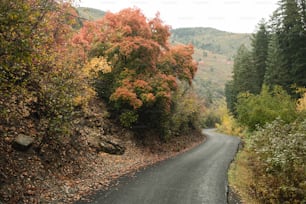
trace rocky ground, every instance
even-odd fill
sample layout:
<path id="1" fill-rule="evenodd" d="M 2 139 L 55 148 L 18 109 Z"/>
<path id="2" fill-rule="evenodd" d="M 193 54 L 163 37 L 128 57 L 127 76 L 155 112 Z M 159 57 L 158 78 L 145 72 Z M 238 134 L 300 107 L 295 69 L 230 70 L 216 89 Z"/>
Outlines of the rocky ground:
<path id="1" fill-rule="evenodd" d="M 229 187 L 228 196 L 228 204 L 242 204 L 241 198 L 240 197 L 235 191 L 232 187 Z"/>
<path id="2" fill-rule="evenodd" d="M 74 123 L 76 127 L 76 136 L 73 138 L 62 138 L 60 144 L 54 142 L 44 146 L 38 154 L 35 143 L 26 151 L 18 151 L 14 145 L 14 139 L 20 135 L 13 127 L 1 127 L 3 134 L 0 138 L 0 203 L 71 203 L 88 194 L 98 189 L 105 188 L 115 184 L 114 182 L 118 177 L 134 172 L 143 167 L 176 155 L 191 148 L 205 140 L 205 137 L 198 132 L 196 132 L 174 138 L 166 143 L 162 143 L 159 139 L 152 136 L 144 140 L 139 140 L 139 134 L 137 137 L 130 131 L 118 127 L 105 118 L 105 113 L 100 110 L 93 110 L 90 114 L 75 119 Z M 103 152 L 101 149 L 101 142 L 109 141 L 113 144 L 117 144 L 121 147 L 124 147 L 124 154 L 120 155 L 115 155 Z M 30 127 L 28 133 L 32 131 Z"/>

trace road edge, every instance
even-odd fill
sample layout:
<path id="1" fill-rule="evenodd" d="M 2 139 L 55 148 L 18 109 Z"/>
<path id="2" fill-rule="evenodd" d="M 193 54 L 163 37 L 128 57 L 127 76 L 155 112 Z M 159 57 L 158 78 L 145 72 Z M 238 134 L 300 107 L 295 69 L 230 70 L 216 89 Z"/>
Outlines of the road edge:
<path id="1" fill-rule="evenodd" d="M 228 179 L 228 173 L 227 175 L 227 184 L 226 188 L 227 204 L 242 204 L 241 198 L 239 194 L 230 186 Z M 236 152 L 234 157 L 230 163 L 228 167 L 227 172 L 229 171 L 231 165 L 235 162 L 237 154 L 243 147 L 241 139 L 237 146 Z"/>

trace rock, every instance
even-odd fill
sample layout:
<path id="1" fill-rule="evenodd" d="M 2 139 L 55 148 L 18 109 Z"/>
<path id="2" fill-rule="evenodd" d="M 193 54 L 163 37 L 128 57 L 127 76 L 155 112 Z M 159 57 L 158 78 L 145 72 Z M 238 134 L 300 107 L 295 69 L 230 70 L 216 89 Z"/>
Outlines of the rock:
<path id="1" fill-rule="evenodd" d="M 31 145 L 33 144 L 34 140 L 32 137 L 26 135 L 20 134 L 14 139 L 16 140 L 14 140 L 12 145 L 14 149 L 21 151 L 25 151 L 30 148 Z"/>
<path id="2" fill-rule="evenodd" d="M 100 148 L 100 152 L 101 151 L 111 154 L 120 155 L 124 154 L 125 151 L 125 147 L 124 147 L 113 141 L 106 140 L 102 140 L 102 142 L 101 140 L 99 144 Z"/>

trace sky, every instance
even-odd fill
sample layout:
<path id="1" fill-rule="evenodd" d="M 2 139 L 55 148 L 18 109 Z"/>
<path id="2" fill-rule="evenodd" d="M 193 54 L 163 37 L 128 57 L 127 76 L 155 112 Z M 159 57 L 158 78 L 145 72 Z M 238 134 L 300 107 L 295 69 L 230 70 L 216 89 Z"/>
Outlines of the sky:
<path id="1" fill-rule="evenodd" d="M 104 11 L 117 12 L 125 8 L 132 7 L 137 7 L 144 13 L 147 18 L 153 18 L 157 12 L 160 12 L 160 16 L 164 23 L 171 26 L 172 28 L 195 27 L 211 27 L 225 31 L 239 33 L 251 33 L 256 31 L 256 26 L 263 17 L 267 21 L 277 7 L 278 0 L 200 0 L 140 0 L 80 0 L 79 6 L 99 9 Z"/>

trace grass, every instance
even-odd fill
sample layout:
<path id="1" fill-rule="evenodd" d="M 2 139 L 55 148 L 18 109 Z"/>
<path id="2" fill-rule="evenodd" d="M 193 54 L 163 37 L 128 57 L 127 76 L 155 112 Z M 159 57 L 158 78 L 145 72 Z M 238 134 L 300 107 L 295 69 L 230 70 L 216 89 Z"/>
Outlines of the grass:
<path id="1" fill-rule="evenodd" d="M 233 163 L 232 163 L 228 172 L 228 174 L 229 184 L 234 191 L 240 196 L 242 203 L 249 204 L 260 204 L 260 203 L 256 198 L 252 189 L 252 185 L 256 182 L 254 176 L 248 167 L 249 166 L 251 161 L 249 159 L 251 155 L 251 153 L 249 152 L 244 148 L 237 154 L 235 159 Z"/>

